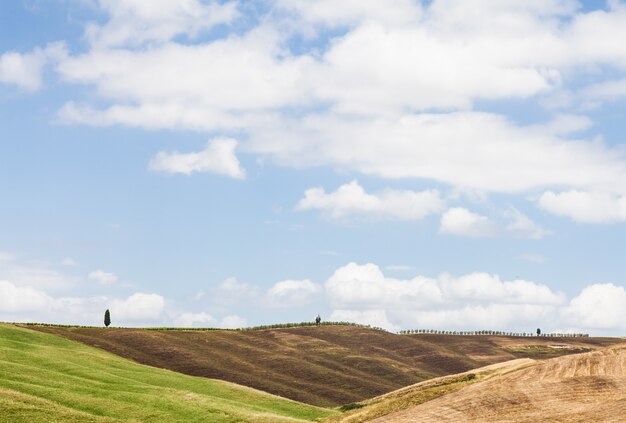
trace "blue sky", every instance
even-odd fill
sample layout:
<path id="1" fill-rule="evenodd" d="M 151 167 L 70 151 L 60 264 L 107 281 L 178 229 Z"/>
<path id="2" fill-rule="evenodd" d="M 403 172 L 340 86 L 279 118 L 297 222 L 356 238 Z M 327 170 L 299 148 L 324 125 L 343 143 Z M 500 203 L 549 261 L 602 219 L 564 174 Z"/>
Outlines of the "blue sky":
<path id="1" fill-rule="evenodd" d="M 532 1 L 281 1 L 253 2 L 167 1 L 28 1 L 2 2 L 0 10 L 0 320 L 99 324 L 105 307 L 118 325 L 239 326 L 311 319 L 319 312 L 326 319 L 355 321 L 395 329 L 417 328 L 582 331 L 597 334 L 623 334 L 626 329 L 626 275 L 621 252 L 626 233 L 626 159 L 623 145 L 626 74 L 626 2 L 550 0 Z"/>

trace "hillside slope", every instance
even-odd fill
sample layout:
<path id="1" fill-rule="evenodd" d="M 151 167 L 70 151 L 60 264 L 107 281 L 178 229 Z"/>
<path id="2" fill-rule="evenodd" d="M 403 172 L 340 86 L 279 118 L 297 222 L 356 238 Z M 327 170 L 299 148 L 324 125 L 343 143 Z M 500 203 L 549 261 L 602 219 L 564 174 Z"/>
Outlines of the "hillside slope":
<path id="1" fill-rule="evenodd" d="M 246 331 L 183 331 L 107 328 L 82 328 L 35 326 L 34 328 L 99 347 L 137 362 L 193 375 L 226 380 L 318 406 L 336 406 L 369 398 L 431 378 L 460 372 L 490 364 L 527 356 L 557 355 L 595 348 L 617 342 L 611 338 L 518 338 L 478 336 L 417 335 L 409 336 L 351 326 L 328 326 Z M 561 343 L 569 348 L 549 349 L 526 348 L 530 345 L 548 346 Z"/>
<path id="2" fill-rule="evenodd" d="M 435 378 L 399 389 L 380 396 L 350 405 L 350 409 L 342 414 L 333 416 L 327 419 L 327 423 L 359 423 L 368 422 L 387 415 L 396 415 L 397 412 L 402 411 L 457 391 L 475 383 L 527 367 L 536 364 L 535 360 L 527 358 L 522 358 L 495 364 L 471 370 L 467 372 Z"/>
<path id="3" fill-rule="evenodd" d="M 379 423 L 438 422 L 536 422 L 540 421 L 561 422 L 623 422 L 626 415 L 626 346 L 622 345 L 587 353 L 539 361 L 528 367 L 500 376 L 466 386 L 428 402 L 372 420 Z"/>
<path id="4" fill-rule="evenodd" d="M 0 422 L 120 422 L 125 421 L 160 422 L 164 421 L 259 422 L 286 422 L 309 421 L 332 415 L 333 411 L 317 408 L 226 382 L 194 377 L 141 365 L 101 350 L 55 336 L 0 323 Z"/>

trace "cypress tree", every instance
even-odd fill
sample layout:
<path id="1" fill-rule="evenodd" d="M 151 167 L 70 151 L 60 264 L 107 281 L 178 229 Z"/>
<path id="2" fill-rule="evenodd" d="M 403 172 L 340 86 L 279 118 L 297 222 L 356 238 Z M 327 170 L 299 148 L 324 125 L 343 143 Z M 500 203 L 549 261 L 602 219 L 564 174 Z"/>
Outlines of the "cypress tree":
<path id="1" fill-rule="evenodd" d="M 104 318 L 104 323 L 107 328 L 111 323 L 110 315 L 110 311 L 108 309 L 105 311 Z"/>

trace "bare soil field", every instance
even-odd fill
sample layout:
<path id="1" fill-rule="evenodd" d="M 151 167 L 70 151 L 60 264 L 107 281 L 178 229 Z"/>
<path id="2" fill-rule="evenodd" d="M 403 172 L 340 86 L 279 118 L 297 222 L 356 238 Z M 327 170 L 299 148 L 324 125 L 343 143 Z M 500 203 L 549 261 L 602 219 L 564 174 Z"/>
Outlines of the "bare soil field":
<path id="1" fill-rule="evenodd" d="M 515 352 L 511 349 L 532 345 L 556 345 L 567 346 L 552 353 L 559 355 L 581 351 L 577 348 L 593 349 L 618 342 L 616 338 L 520 338 L 493 336 L 403 335 L 370 329 L 348 326 L 321 326 L 245 331 L 181 331 L 114 328 L 88 328 L 33 326 L 29 328 L 55 334 L 112 352 L 140 363 L 192 375 L 225 380 L 314 405 L 330 407 L 371 398 L 415 383 L 440 376 L 453 374 L 490 364 L 536 354 L 532 351 Z"/>
<path id="2" fill-rule="evenodd" d="M 426 402 L 371 420 L 378 423 L 437 422 L 535 422 L 543 421 L 556 422 L 626 422 L 626 345 L 620 345 L 582 354 L 571 355 L 535 362 L 520 369 L 464 386 Z"/>

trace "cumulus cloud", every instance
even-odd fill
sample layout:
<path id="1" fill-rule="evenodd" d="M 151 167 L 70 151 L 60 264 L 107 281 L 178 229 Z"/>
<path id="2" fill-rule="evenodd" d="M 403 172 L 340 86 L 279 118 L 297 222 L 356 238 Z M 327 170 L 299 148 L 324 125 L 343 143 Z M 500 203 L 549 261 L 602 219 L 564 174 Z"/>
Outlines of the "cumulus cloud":
<path id="1" fill-rule="evenodd" d="M 309 303 L 321 290 L 320 286 L 307 279 L 303 280 L 286 280 L 278 282 L 267 291 L 267 296 L 271 303 L 285 307 L 294 307 Z"/>
<path id="2" fill-rule="evenodd" d="M 298 19 L 304 22 L 330 27 L 343 26 L 349 26 L 368 21 L 374 21 L 383 23 L 389 26 L 403 25 L 412 22 L 416 22 L 422 14 L 422 9 L 418 2 L 410 0 L 345 0 L 341 2 L 330 0 L 309 1 L 305 0 L 278 0 L 276 4 L 276 8 L 297 14 Z"/>
<path id="3" fill-rule="evenodd" d="M 622 286 L 617 286 L 613 284 L 594 284 L 584 288 L 578 296 L 574 298 L 565 310 L 565 316 L 569 324 L 574 327 L 580 327 L 597 329 L 616 328 L 624 328 L 626 320 L 626 292 Z"/>
<path id="4" fill-rule="evenodd" d="M 327 113 L 310 116 L 297 122 L 291 121 L 279 130 L 258 130 L 252 135 L 247 147 L 258 153 L 267 155 L 280 164 L 297 167 L 305 167 L 325 163 L 343 169 L 390 178 L 421 178 L 433 180 L 466 190 L 489 192 L 520 193 L 550 185 L 595 187 L 602 186 L 619 191 L 624 185 L 616 182 L 626 179 L 626 163 L 618 152 L 606 148 L 601 143 L 561 139 L 549 121 L 546 125 L 520 126 L 496 114 L 473 112 L 455 112 L 431 114 L 404 114 L 392 117 L 344 117 Z"/>
<path id="5" fill-rule="evenodd" d="M 387 319 L 386 310 L 365 310 L 361 311 L 357 310 L 333 310 L 328 319 L 332 321 L 345 322 L 349 322 L 361 324 L 392 330 L 396 329 L 394 325 Z"/>
<path id="6" fill-rule="evenodd" d="M 252 284 L 240 281 L 233 277 L 229 277 L 217 286 L 214 292 L 213 299 L 219 303 L 229 304 L 238 303 L 244 303 L 258 299 L 260 294 L 260 288 Z"/>
<path id="7" fill-rule="evenodd" d="M 195 313 L 185 312 L 176 316 L 173 320 L 174 326 L 185 327 L 208 327 L 216 325 L 216 319 L 211 315 L 205 312 Z"/>
<path id="8" fill-rule="evenodd" d="M 245 173 L 240 164 L 235 152 L 237 145 L 237 140 L 226 138 L 217 138 L 210 141 L 205 149 L 199 152 L 188 153 L 170 152 L 159 152 L 150 162 L 150 169 L 156 171 L 161 171 L 169 173 L 180 173 L 188 175 L 194 172 L 209 172 L 223 175 L 237 179 L 245 179 Z"/>
<path id="9" fill-rule="evenodd" d="M 584 89 L 582 94 L 592 100 L 615 100 L 626 96 L 626 78 L 606 81 L 600 83 L 594 84 Z"/>
<path id="10" fill-rule="evenodd" d="M 276 164 L 295 167 L 323 166 L 387 178 L 417 178 L 435 181 L 460 189 L 514 194 L 557 187 L 625 195 L 626 163 L 623 154 L 595 141 L 573 135 L 589 127 L 591 121 L 583 116 L 547 116 L 544 124 L 523 125 L 500 114 L 476 111 L 482 100 L 541 99 L 571 90 L 569 85 L 593 73 L 594 84 L 609 83 L 626 61 L 626 47 L 613 41 L 626 37 L 626 6 L 612 1 L 605 10 L 583 11 L 574 0 L 492 1 L 356 1 L 281 1 L 269 3 L 259 24 L 205 39 L 193 39 L 194 35 L 248 12 L 233 3 L 187 1 L 145 4 L 129 0 L 114 2 L 99 2 L 111 19 L 101 25 L 91 25 L 86 32 L 92 50 L 63 59 L 56 69 L 65 82 L 93 87 L 97 101 L 82 103 L 70 99 L 58 112 L 64 122 L 97 125 L 129 125 L 152 129 L 189 129 L 220 134 L 241 133 L 241 151 L 266 157 Z M 186 173 L 217 170 L 205 162 L 206 151 L 190 153 L 160 152 L 151 163 L 156 170 Z M 242 179 L 244 173 L 231 150 L 217 172 Z M 542 233 L 520 221 L 510 230 L 534 238 Z M 303 34 L 314 43 L 291 43 Z M 611 88 L 595 88 L 596 97 Z M 317 192 L 325 200 L 335 193 Z M 342 28 L 329 34 L 327 28 Z"/>
<path id="11" fill-rule="evenodd" d="M 112 285 L 118 282 L 119 278 L 115 273 L 106 272 L 98 268 L 97 270 L 90 272 L 87 277 L 89 279 L 97 282 L 103 285 Z"/>
<path id="12" fill-rule="evenodd" d="M 322 290 L 321 286 L 308 279 L 297 280 L 291 279 L 284 280 L 277 282 L 268 288 L 262 287 L 256 284 L 249 283 L 238 281 L 235 277 L 230 277 L 225 280 L 214 289 L 210 299 L 217 305 L 231 305 L 235 304 L 264 309 L 282 309 L 298 307 L 312 303 L 315 300 L 319 300 Z"/>
<path id="13" fill-rule="evenodd" d="M 10 281 L 21 287 L 31 287 L 51 291 L 62 290 L 78 286 L 80 282 L 80 279 L 70 276 L 44 266 L 21 261 L 0 261 L 0 278 Z"/>
<path id="14" fill-rule="evenodd" d="M 176 35 L 185 34 L 192 37 L 219 24 L 229 23 L 238 16 L 236 2 L 226 2 L 222 3 L 215 1 L 206 3 L 196 0 L 154 0 L 147 2 L 139 0 L 99 0 L 100 7 L 111 17 L 104 25 L 91 24 L 87 26 L 86 35 L 91 44 L 99 48 L 112 47 L 129 44 L 138 45 L 148 42 L 166 42 Z"/>
<path id="15" fill-rule="evenodd" d="M 164 298 L 157 294 L 135 293 L 126 298 L 113 298 L 105 296 L 79 297 L 60 296 L 56 297 L 50 295 L 41 289 L 28 286 L 22 286 L 9 281 L 0 281 L 0 320 L 21 322 L 28 321 L 73 324 L 80 324 L 101 325 L 104 309 L 110 309 L 114 325 L 146 325 L 163 323 L 165 302 Z"/>
<path id="16" fill-rule="evenodd" d="M 455 207 L 447 210 L 441 217 L 439 231 L 443 234 L 472 237 L 509 236 L 521 238 L 540 239 L 551 233 L 544 229 L 527 216 L 516 209 L 512 208 L 505 210 L 502 214 L 504 219 L 508 219 L 508 223 L 497 222 L 485 216 L 470 211 L 462 207 Z"/>
<path id="17" fill-rule="evenodd" d="M 504 229 L 504 232 L 513 236 L 521 238 L 540 239 L 547 235 L 549 235 L 551 232 L 541 227 L 527 216 L 516 209 L 512 208 L 505 212 L 505 216 L 511 220 Z"/>
<path id="18" fill-rule="evenodd" d="M 457 277 L 446 274 L 433 278 L 422 276 L 402 280 L 386 277 L 377 265 L 370 263 L 362 265 L 351 263 L 336 270 L 325 285 L 327 295 L 333 309 L 332 318 L 379 326 L 390 329 L 411 328 L 458 330 L 473 330 L 484 329 L 529 331 L 533 327 L 550 325 L 551 330 L 590 330 L 596 333 L 614 333 L 626 330 L 624 315 L 626 308 L 626 292 L 623 287 L 610 284 L 596 284 L 585 287 L 579 295 L 570 300 L 562 293 L 553 291 L 546 285 L 521 279 L 506 281 L 495 275 L 479 272 Z"/>
<path id="19" fill-rule="evenodd" d="M 312 188 L 305 191 L 304 197 L 299 202 L 296 208 L 300 210 L 316 209 L 321 211 L 323 216 L 332 219 L 341 219 L 349 217 L 359 217 L 372 219 L 419 220 L 430 214 L 438 212 L 444 208 L 444 201 L 437 190 L 415 191 L 387 189 L 377 193 L 369 194 L 361 187 L 357 181 L 353 180 L 352 182 L 342 185 L 334 192 L 328 193 L 322 188 Z"/>
<path id="20" fill-rule="evenodd" d="M 230 315 L 223 318 L 220 322 L 220 327 L 231 329 L 243 328 L 248 326 L 248 323 L 246 319 L 241 317 L 237 315 Z"/>
<path id="21" fill-rule="evenodd" d="M 158 321 L 162 316 L 165 306 L 165 299 L 161 296 L 157 294 L 136 293 L 123 300 L 112 300 L 110 307 L 111 313 L 121 322 L 135 322 Z"/>
<path id="22" fill-rule="evenodd" d="M 48 308 L 53 301 L 49 296 L 42 292 L 31 287 L 19 287 L 7 281 L 0 281 L 0 311 L 4 313 L 29 312 L 36 311 Z"/>
<path id="23" fill-rule="evenodd" d="M 336 270 L 326 283 L 325 287 L 333 303 L 340 305 L 356 304 L 366 306 L 383 304 L 393 306 L 411 303 L 418 307 L 431 308 L 439 306 L 447 302 L 459 300 L 469 300 L 479 302 L 497 301 L 502 303 L 547 304 L 560 304 L 565 300 L 562 294 L 552 293 L 547 286 L 522 280 L 508 281 L 501 281 L 498 276 L 484 273 L 475 273 L 457 278 L 444 274 L 435 279 L 419 276 L 410 280 L 401 280 L 385 277 L 377 265 L 370 263 L 363 265 L 351 263 Z"/>
<path id="24" fill-rule="evenodd" d="M 542 208 L 557 215 L 568 217 L 578 222 L 593 223 L 606 223 L 626 221 L 626 195 L 617 195 L 605 192 L 594 192 L 575 190 L 560 192 L 547 191 L 538 199 L 538 205 Z"/>
<path id="25" fill-rule="evenodd" d="M 248 326 L 247 320 L 237 315 L 228 315 L 219 320 L 210 314 L 205 312 L 192 313 L 194 312 L 171 312 L 171 324 L 176 327 L 186 328 L 203 327 L 207 327 L 231 329 L 243 328 Z"/>
<path id="26" fill-rule="evenodd" d="M 42 77 L 44 66 L 51 62 L 59 61 L 67 55 L 67 51 L 64 43 L 52 43 L 43 48 L 36 48 L 32 51 L 28 53 L 21 53 L 13 51 L 6 52 L 0 55 L 0 82 L 16 85 L 21 88 L 28 91 L 36 91 L 41 88 L 42 82 Z"/>
<path id="27" fill-rule="evenodd" d="M 212 315 L 205 312 L 194 313 L 186 312 L 173 315 L 175 316 L 172 320 L 173 325 L 179 327 L 185 327 L 189 328 L 194 327 L 217 327 L 231 329 L 242 328 L 248 326 L 247 320 L 237 315 L 228 315 L 220 320 L 216 319 Z"/>
<path id="28" fill-rule="evenodd" d="M 440 227 L 439 231 L 444 234 L 456 235 L 474 237 L 479 237 L 492 236 L 496 234 L 496 225 L 488 218 L 470 211 L 461 207 L 455 207 L 447 210 L 442 216 L 440 222 Z"/>

